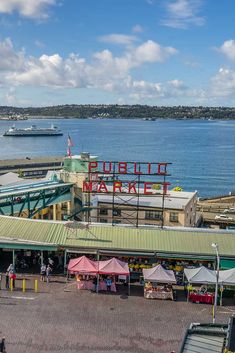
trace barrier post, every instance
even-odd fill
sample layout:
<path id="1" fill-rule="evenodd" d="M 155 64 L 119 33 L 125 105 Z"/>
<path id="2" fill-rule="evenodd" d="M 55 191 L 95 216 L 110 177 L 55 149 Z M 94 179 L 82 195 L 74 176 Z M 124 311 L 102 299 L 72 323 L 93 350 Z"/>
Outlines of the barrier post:
<path id="1" fill-rule="evenodd" d="M 10 291 L 13 291 L 13 278 L 10 278 Z"/>
<path id="2" fill-rule="evenodd" d="M 34 289 L 36 294 L 38 291 L 38 281 L 39 280 L 35 279 L 35 284 Z"/>
<path id="3" fill-rule="evenodd" d="M 26 281 L 27 280 L 23 279 L 22 284 L 22 291 L 25 292 L 26 290 Z"/>

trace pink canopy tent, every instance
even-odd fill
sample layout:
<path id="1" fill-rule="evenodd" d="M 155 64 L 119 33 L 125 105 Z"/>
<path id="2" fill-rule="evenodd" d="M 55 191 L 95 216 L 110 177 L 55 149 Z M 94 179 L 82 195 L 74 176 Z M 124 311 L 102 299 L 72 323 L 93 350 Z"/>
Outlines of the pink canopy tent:
<path id="1" fill-rule="evenodd" d="M 96 262 L 91 260 L 85 256 L 81 256 L 81 257 L 75 259 L 71 259 L 69 262 L 68 267 L 68 272 L 71 274 L 81 273 L 86 274 L 97 274 L 97 266 Z"/>
<path id="2" fill-rule="evenodd" d="M 115 258 L 112 258 L 112 259 L 104 261 L 100 261 L 96 263 L 98 263 L 98 273 L 101 274 L 119 275 L 123 275 L 128 276 L 130 275 L 128 264 Z"/>

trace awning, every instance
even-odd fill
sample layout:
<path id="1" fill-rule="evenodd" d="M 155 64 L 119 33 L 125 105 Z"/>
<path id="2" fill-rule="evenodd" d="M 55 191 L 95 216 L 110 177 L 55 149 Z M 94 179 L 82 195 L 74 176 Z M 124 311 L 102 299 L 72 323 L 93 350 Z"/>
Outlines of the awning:
<path id="1" fill-rule="evenodd" d="M 205 255 L 186 254 L 161 253 L 156 253 L 157 258 L 162 259 L 160 258 L 167 259 L 183 260 L 208 261 L 213 261 L 215 260 L 215 256 Z"/>
<path id="2" fill-rule="evenodd" d="M 44 245 L 38 244 L 40 245 L 35 244 L 17 243 L 7 243 L 3 242 L 5 243 L 0 243 L 0 248 L 6 249 L 23 250 L 29 250 L 48 251 L 57 251 L 58 249 L 58 247 L 54 245 Z"/>
<path id="3" fill-rule="evenodd" d="M 221 269 L 228 269 L 235 268 L 235 259 L 221 259 L 220 261 L 220 265 Z"/>

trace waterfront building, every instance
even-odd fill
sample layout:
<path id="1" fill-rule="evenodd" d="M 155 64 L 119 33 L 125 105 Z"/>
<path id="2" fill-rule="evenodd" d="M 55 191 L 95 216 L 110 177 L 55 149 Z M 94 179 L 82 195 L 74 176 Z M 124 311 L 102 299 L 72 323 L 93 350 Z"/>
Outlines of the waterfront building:
<path id="1" fill-rule="evenodd" d="M 165 226 L 195 227 L 197 223 L 196 206 L 197 208 L 197 192 L 179 192 L 169 191 L 164 198 L 164 206 L 163 203 L 162 195 L 141 196 L 138 198 L 132 198 L 128 195 L 116 196 L 99 194 L 95 196 L 95 201 L 96 207 L 91 212 L 91 221 L 94 222 L 108 223 L 123 224 L 130 222 L 138 217 L 138 224 L 147 225 L 157 225 L 161 226 L 163 221 Z"/>
<path id="2" fill-rule="evenodd" d="M 8 159 L 0 161 L 0 175 L 2 175 L 11 172 L 15 173 L 20 174 L 21 177 L 26 178 L 41 178 L 45 176 L 49 170 L 58 170 L 62 169 L 63 157 L 57 157 L 59 156 L 51 157 L 29 157 L 27 155 L 25 159 Z"/>

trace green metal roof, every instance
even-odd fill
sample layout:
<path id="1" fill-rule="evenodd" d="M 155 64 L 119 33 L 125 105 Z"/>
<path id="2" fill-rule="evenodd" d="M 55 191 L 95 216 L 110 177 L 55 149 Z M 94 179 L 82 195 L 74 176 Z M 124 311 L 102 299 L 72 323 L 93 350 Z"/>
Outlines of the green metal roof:
<path id="1" fill-rule="evenodd" d="M 0 216 L 0 244 L 2 239 L 9 242 L 26 241 L 27 243 L 34 242 L 68 248 L 75 248 L 107 250 L 112 250 L 144 252 L 151 252 L 175 254 L 210 255 L 215 256 L 214 250 L 211 246 L 212 242 L 219 244 L 219 252 L 221 256 L 235 258 L 235 232 L 208 231 L 193 229 L 162 229 L 155 227 L 144 227 L 116 226 L 100 224 L 89 225 L 89 229 L 84 229 L 68 230 L 63 222 L 57 222 L 37 220 L 32 220 L 21 218 L 15 218 L 4 216 Z"/>

